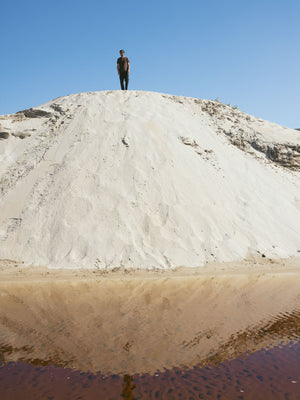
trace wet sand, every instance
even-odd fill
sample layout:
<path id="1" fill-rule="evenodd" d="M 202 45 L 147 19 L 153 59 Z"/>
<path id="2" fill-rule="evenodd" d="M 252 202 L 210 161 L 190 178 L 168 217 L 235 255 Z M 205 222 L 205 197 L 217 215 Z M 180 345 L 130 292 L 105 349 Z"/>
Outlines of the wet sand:
<path id="1" fill-rule="evenodd" d="M 117 271 L 106 274 L 100 271 L 87 270 L 54 270 L 26 268 L 10 260 L 2 261 L 0 277 L 0 339 L 1 361 L 5 363 L 20 361 L 38 366 L 53 365 L 83 372 L 100 373 L 104 376 L 115 375 L 151 374 L 176 368 L 192 368 L 196 366 L 217 365 L 228 360 L 234 360 L 246 353 L 254 353 L 266 347 L 270 348 L 299 340 L 300 287 L 298 261 L 294 259 L 270 264 L 263 260 L 244 271 L 236 265 L 216 267 L 210 269 L 142 272 Z"/>
<path id="2" fill-rule="evenodd" d="M 0 282 L 17 281 L 25 281 L 56 280 L 88 280 L 97 278 L 120 279 L 129 276 L 133 278 L 146 279 L 157 278 L 158 276 L 167 277 L 207 276 L 232 275 L 275 274 L 296 273 L 300 273 L 300 256 L 283 259 L 273 259 L 265 257 L 263 253 L 241 261 L 217 263 L 207 263 L 201 267 L 195 268 L 180 267 L 172 269 L 155 269 L 149 270 L 139 269 L 113 268 L 109 269 L 87 268 L 68 269 L 48 268 L 45 266 L 25 266 L 21 261 L 9 259 L 0 259 Z"/>

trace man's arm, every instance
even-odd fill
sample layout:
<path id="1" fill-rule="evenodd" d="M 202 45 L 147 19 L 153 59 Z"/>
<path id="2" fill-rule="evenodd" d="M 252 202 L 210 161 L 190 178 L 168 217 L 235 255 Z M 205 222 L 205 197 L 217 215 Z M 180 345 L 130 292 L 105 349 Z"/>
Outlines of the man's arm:
<path id="1" fill-rule="evenodd" d="M 130 62 L 128 58 L 128 75 L 130 72 Z"/>

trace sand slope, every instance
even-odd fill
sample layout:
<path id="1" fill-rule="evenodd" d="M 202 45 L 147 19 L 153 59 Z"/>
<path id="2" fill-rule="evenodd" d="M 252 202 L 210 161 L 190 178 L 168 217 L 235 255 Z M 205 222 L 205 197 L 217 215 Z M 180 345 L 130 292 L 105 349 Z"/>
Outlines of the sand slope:
<path id="1" fill-rule="evenodd" d="M 206 263 L 241 260 L 252 255 L 264 254 L 268 257 L 281 258 L 299 255 L 300 243 L 299 155 L 300 133 L 248 115 L 217 102 L 145 92 L 128 92 L 115 91 L 77 94 L 56 99 L 35 109 L 0 117 L 0 150 L 1 191 L 0 200 L 0 258 L 21 259 L 27 264 L 61 267 L 88 267 L 105 268 L 124 267 L 145 268 L 196 267 Z"/>

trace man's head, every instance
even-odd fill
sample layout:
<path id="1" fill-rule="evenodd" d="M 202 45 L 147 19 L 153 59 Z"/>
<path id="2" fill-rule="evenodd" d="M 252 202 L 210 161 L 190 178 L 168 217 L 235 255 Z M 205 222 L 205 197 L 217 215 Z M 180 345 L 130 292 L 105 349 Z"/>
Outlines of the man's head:
<path id="1" fill-rule="evenodd" d="M 125 51 L 121 49 L 120 52 L 121 57 L 123 57 L 125 53 Z"/>

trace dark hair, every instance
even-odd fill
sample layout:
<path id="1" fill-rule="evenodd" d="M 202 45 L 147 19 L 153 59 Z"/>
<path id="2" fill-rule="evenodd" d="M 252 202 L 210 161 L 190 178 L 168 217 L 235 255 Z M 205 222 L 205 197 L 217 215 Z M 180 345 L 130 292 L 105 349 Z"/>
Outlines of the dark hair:
<path id="1" fill-rule="evenodd" d="M 125 53 L 126 52 L 122 49 L 121 48 L 120 53 L 123 52 Z"/>

